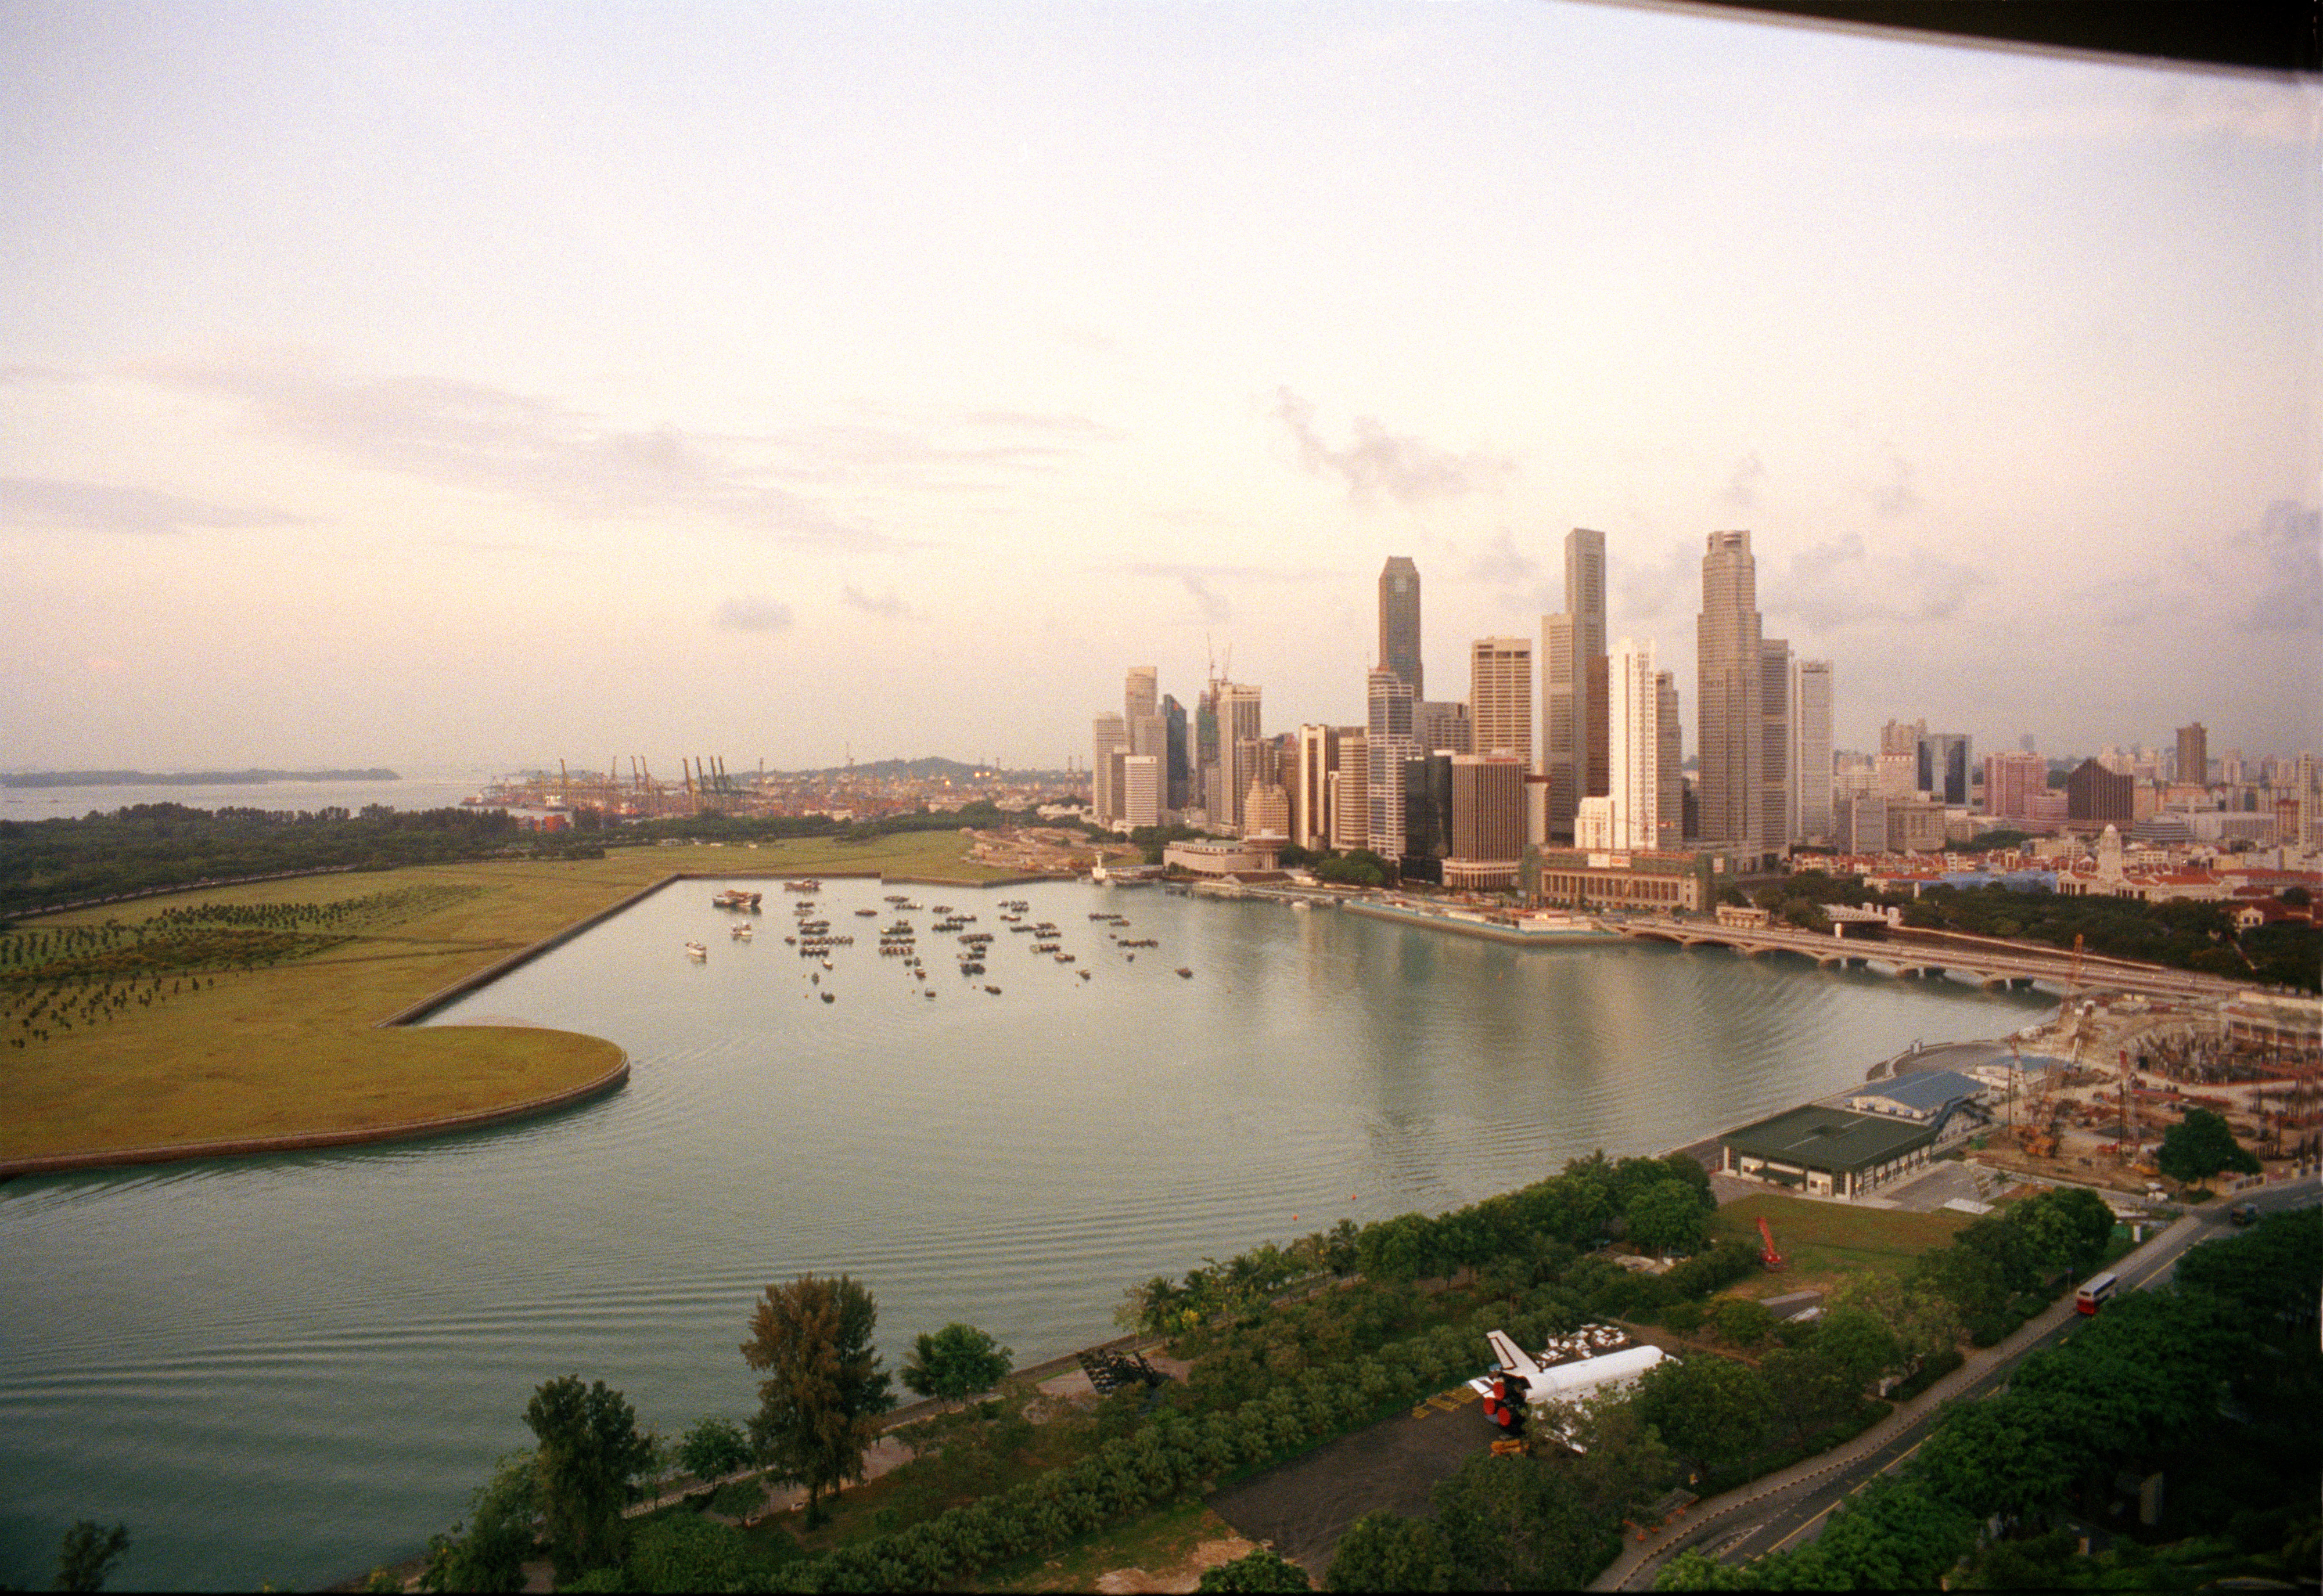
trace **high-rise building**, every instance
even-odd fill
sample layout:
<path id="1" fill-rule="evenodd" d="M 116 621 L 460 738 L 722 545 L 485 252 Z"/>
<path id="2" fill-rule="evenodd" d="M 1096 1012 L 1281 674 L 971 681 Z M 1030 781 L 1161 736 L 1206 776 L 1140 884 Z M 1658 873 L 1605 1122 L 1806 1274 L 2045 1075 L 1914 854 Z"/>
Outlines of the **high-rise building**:
<path id="1" fill-rule="evenodd" d="M 2126 825 L 2135 822 L 2135 778 L 2107 770 L 2098 759 L 2089 758 L 2074 769 L 2067 778 L 2068 821 L 2076 826 Z"/>
<path id="2" fill-rule="evenodd" d="M 1125 675 L 1124 718 L 1132 723 L 1141 718 L 1158 714 L 1158 673 L 1154 666 L 1130 667 Z"/>
<path id="3" fill-rule="evenodd" d="M 1430 751 L 1469 752 L 1472 748 L 1472 722 L 1469 704 L 1455 701 L 1416 701 L 1414 707 L 1414 737 L 1420 748 Z"/>
<path id="4" fill-rule="evenodd" d="M 1991 816 L 2026 822 L 2041 818 L 2035 813 L 2037 798 L 2047 792 L 2047 760 L 2034 752 L 2009 751 L 1987 755 L 1985 762 L 1985 812 Z"/>
<path id="5" fill-rule="evenodd" d="M 1379 664 L 1394 671 L 1409 685 L 1415 702 L 1424 699 L 1419 578 L 1413 561 L 1405 555 L 1388 557 L 1379 580 Z"/>
<path id="6" fill-rule="evenodd" d="M 1924 719 L 1908 723 L 1892 720 L 1882 726 L 1879 753 L 1916 755 L 1919 743 L 1928 733 Z"/>
<path id="7" fill-rule="evenodd" d="M 1444 885 L 1455 889 L 1496 890 L 1514 885 L 1522 865 L 1526 845 L 1525 795 L 1526 766 L 1519 757 L 1504 752 L 1455 756 L 1451 762 L 1452 835 L 1450 854 L 1444 864 Z"/>
<path id="8" fill-rule="evenodd" d="M 1791 679 L 1793 806 L 1792 839 L 1827 846 L 1833 842 L 1836 833 L 1832 805 L 1834 667 L 1832 661 L 1797 659 L 1794 664 Z"/>
<path id="9" fill-rule="evenodd" d="M 1120 773 L 1121 818 L 1132 828 L 1157 826 L 1161 821 L 1162 796 L 1162 760 L 1154 755 L 1116 755 L 1115 764 Z"/>
<path id="10" fill-rule="evenodd" d="M 1763 858 L 1764 668 L 1760 617 L 1755 593 L 1755 563 L 1747 529 L 1710 533 L 1702 570 L 1703 597 L 1697 621 L 1697 747 L 1701 840 L 1729 849 L 1749 868 Z"/>
<path id="11" fill-rule="evenodd" d="M 1299 727 L 1294 829 L 1290 835 L 1298 846 L 1313 851 L 1332 848 L 1331 777 L 1339 770 L 1339 730 L 1329 725 L 1308 724 Z"/>
<path id="12" fill-rule="evenodd" d="M 1191 798 L 1204 812 L 1210 823 L 1224 825 L 1226 803 L 1221 785 L 1223 772 L 1220 761 L 1217 704 L 1219 683 L 1214 680 L 1198 694 L 1193 725 Z"/>
<path id="13" fill-rule="evenodd" d="M 1332 847 L 1341 851 L 1370 847 L 1370 769 L 1367 730 L 1364 727 L 1341 728 L 1338 738 L 1338 765 L 1331 778 Z"/>
<path id="14" fill-rule="evenodd" d="M 1656 672 L 1658 791 L 1656 847 L 1668 852 L 1681 848 L 1686 836 L 1685 822 L 1686 783 L 1683 771 L 1684 747 L 1679 696 L 1672 672 Z"/>
<path id="15" fill-rule="evenodd" d="M 1121 816 L 1122 798 L 1115 785 L 1115 757 L 1128 752 L 1128 734 L 1123 715 L 1108 712 L 1094 717 L 1092 734 L 1092 814 L 1098 824 L 1108 824 Z"/>
<path id="16" fill-rule="evenodd" d="M 1761 724 L 1763 730 L 1762 760 L 1760 774 L 1760 843 L 1768 853 L 1786 854 L 1795 839 L 1792 829 L 1795 799 L 1791 693 L 1793 655 L 1786 639 L 1761 639 Z"/>
<path id="17" fill-rule="evenodd" d="M 1255 685 L 1222 683 L 1217 684 L 1219 755 L 1221 765 L 1221 795 L 1226 806 L 1225 812 L 1212 812 L 1211 821 L 1240 830 L 1243 826 L 1242 803 L 1253 773 L 1243 763 L 1244 744 L 1261 738 L 1261 689 Z"/>
<path id="18" fill-rule="evenodd" d="M 1452 763 L 1457 756 L 1419 750 L 1404 761 L 1404 839 L 1399 861 L 1403 873 L 1415 880 L 1442 881 L 1440 863 L 1450 852 L 1452 839 Z"/>
<path id="19" fill-rule="evenodd" d="M 1954 807 L 1965 806 L 1970 800 L 1972 757 L 1972 739 L 1968 733 L 1924 733 L 1919 737 L 1916 751 L 1918 787 L 1940 803 Z"/>
<path id="20" fill-rule="evenodd" d="M 1500 637 L 1476 639 L 1471 648 L 1470 748 L 1479 754 L 1509 753 L 1518 757 L 1528 771 L 1532 767 L 1534 745 L 1533 688 L 1533 647 L 1529 638 Z"/>
<path id="21" fill-rule="evenodd" d="M 2206 727 L 2199 721 L 2177 729 L 2177 780 L 2181 783 L 2207 786 L 2208 783 L 2208 760 Z"/>
<path id="22" fill-rule="evenodd" d="M 1417 751 L 1412 719 L 1413 693 L 1409 684 L 1394 670 L 1382 665 L 1367 674 L 1367 741 L 1369 787 L 1367 847 L 1391 860 L 1403 854 L 1405 840 L 1404 765 Z"/>
<path id="23" fill-rule="evenodd" d="M 1171 696 L 1163 696 L 1161 706 L 1165 727 L 1166 762 L 1165 766 L 1165 806 L 1171 811 L 1181 811 L 1192 804 L 1192 779 L 1189 718 L 1185 707 Z"/>
<path id="24" fill-rule="evenodd" d="M 1580 799 L 1605 793 L 1609 780 L 1604 660 L 1606 648 L 1604 533 L 1576 527 L 1568 534 L 1564 544 L 1566 609 L 1561 616 L 1543 618 L 1543 732 L 1541 755 L 1549 778 L 1549 826 L 1552 839 L 1568 839 Z"/>
<path id="25" fill-rule="evenodd" d="M 1626 637 L 1610 657 L 1609 750 L 1611 848 L 1649 851 L 1658 846 L 1662 795 L 1659 771 L 1661 743 L 1657 720 L 1660 703 L 1650 640 L 1641 646 Z"/>

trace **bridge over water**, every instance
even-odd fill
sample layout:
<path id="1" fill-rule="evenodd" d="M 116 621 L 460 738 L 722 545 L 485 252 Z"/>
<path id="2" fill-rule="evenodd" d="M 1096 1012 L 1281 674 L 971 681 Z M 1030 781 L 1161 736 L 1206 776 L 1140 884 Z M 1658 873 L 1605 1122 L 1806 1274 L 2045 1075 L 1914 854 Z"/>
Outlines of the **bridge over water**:
<path id="1" fill-rule="evenodd" d="M 1839 937 L 1788 928 L 1749 929 L 1661 917 L 1605 921 L 1627 938 L 1692 947 L 1724 947 L 1748 958 L 1787 953 L 1813 959 L 1819 966 L 1868 968 L 1904 978 L 1967 977 L 1988 988 L 2048 987 L 2061 995 L 2074 983 L 2074 956 L 2068 950 L 1979 939 L 1983 944 Z M 2099 987 L 2154 997 L 2225 996 L 2251 985 L 2199 973 L 2118 959 L 2083 956 L 2079 973 L 2079 989 Z"/>

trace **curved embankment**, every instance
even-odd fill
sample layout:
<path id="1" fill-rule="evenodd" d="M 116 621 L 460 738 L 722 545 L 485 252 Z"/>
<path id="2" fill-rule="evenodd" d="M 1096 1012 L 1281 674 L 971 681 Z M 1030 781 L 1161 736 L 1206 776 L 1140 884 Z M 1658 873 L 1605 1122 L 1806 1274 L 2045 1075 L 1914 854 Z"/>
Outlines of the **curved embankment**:
<path id="1" fill-rule="evenodd" d="M 103 1146 L 0 1158 L 0 1178 L 400 1142 L 477 1129 L 557 1112 L 610 1094 L 627 1083 L 631 1067 L 626 1054 L 606 1040 L 559 1032 L 567 1041 L 580 1040 L 612 1050 L 614 1063 L 587 1079 L 545 1093 L 432 1114 L 327 1127 L 208 1137 L 178 1142 L 146 1140 L 131 1146 Z M 361 1027 L 373 1031 L 412 1027 L 433 1014 L 564 944 L 672 885 L 693 879 L 778 878 L 781 869 L 718 868 L 674 870 L 387 1014 Z M 876 871 L 818 872 L 822 876 L 848 875 L 959 887 L 1011 885 L 1024 876 L 996 882 L 944 881 L 935 877 L 895 876 Z M 207 1083 L 228 1079 L 239 1073 L 211 1057 L 192 1071 Z M 146 1122 L 174 1117 L 165 1104 L 140 1103 Z M 427 1032 L 429 1041 L 439 1043 L 470 1028 L 444 1026 Z M 479 1082 L 472 1090 L 489 1093 Z"/>

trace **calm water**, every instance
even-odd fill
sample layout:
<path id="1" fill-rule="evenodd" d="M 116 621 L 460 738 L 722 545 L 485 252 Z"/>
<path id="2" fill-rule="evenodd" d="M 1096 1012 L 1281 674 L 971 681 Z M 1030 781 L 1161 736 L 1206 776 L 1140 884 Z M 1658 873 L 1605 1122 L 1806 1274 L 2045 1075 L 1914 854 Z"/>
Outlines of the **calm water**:
<path id="1" fill-rule="evenodd" d="M 1025 1362 L 1099 1340 L 1128 1282 L 1335 1223 L 1455 1205 L 1538 1178 L 1578 1153 L 1655 1151 L 1845 1085 L 1909 1042 L 1997 1035 L 2024 1023 L 2045 1000 L 1651 947 L 1520 949 L 1342 914 L 1060 884 L 996 892 L 832 881 L 820 901 L 853 945 L 825 972 L 785 946 L 791 894 L 768 891 L 754 943 L 730 942 L 708 883 L 680 884 L 443 1014 L 436 1023 L 522 1019 L 606 1034 L 629 1050 L 635 1076 L 619 1096 L 546 1122 L 405 1146 L 0 1185 L 0 1236 L 13 1287 L 0 1313 L 0 1583 L 46 1585 L 57 1536 L 77 1517 L 128 1520 L 135 1540 L 123 1585 L 313 1585 L 414 1551 L 455 1517 L 496 1454 L 529 1440 L 519 1414 L 535 1384 L 568 1371 L 615 1384 L 665 1433 L 755 1405 L 737 1347 L 758 1289 L 803 1270 L 849 1270 L 876 1291 L 889 1366 L 914 1334 L 960 1318 L 992 1330 Z M 910 892 L 933 998 L 876 947 L 887 890 Z M 955 972 L 952 936 L 928 933 L 938 902 L 971 913 L 996 938 L 982 977 Z M 1061 966 L 1002 925 L 996 899 L 1015 894 L 1057 924 L 1076 963 Z M 1128 959 L 1086 915 L 1117 910 L 1162 945 Z M 706 965 L 684 957 L 686 938 L 711 943 Z"/>
<path id="2" fill-rule="evenodd" d="M 0 788 L 0 819 L 25 821 L 80 817 L 140 804 L 177 803 L 197 809 L 241 808 L 310 812 L 335 806 L 356 812 L 372 803 L 399 810 L 418 811 L 451 806 L 481 791 L 482 775 L 431 773 L 390 782 L 288 781 L 232 785 L 124 784 Z"/>

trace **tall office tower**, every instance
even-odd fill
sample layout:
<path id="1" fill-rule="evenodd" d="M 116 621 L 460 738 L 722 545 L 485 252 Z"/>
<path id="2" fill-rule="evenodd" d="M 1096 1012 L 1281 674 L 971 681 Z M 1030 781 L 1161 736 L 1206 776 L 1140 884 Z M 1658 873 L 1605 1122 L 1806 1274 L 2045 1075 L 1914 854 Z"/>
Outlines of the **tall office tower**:
<path id="1" fill-rule="evenodd" d="M 1832 803 L 1834 666 L 1830 660 L 1797 660 L 1794 663 L 1791 676 L 1793 805 L 1792 839 L 1829 846 L 1835 832 Z"/>
<path id="2" fill-rule="evenodd" d="M 2198 721 L 2193 724 L 2177 729 L 2177 782 L 2207 786 L 2208 783 L 2208 760 L 2206 727 Z"/>
<path id="3" fill-rule="evenodd" d="M 1528 771 L 1520 758 L 1503 753 L 1455 756 L 1451 761 L 1452 838 L 1450 854 L 1444 866 L 1445 885 L 1457 889 L 1497 890 L 1515 885 L 1526 850 L 1525 789 Z"/>
<path id="4" fill-rule="evenodd" d="M 1457 701 L 1416 701 L 1414 706 L 1414 739 L 1422 749 L 1432 751 L 1471 752 L 1473 731 L 1470 705 Z"/>
<path id="5" fill-rule="evenodd" d="M 1456 756 L 1422 750 L 1415 753 L 1404 762 L 1404 839 L 1400 857 L 1404 872 L 1417 879 L 1441 881 L 1441 872 L 1437 863 L 1449 854 L 1452 839 L 1452 764 Z"/>
<path id="6" fill-rule="evenodd" d="M 1927 731 L 1925 720 L 1907 723 L 1892 720 L 1882 726 L 1879 752 L 1883 754 L 1916 754 L 1920 741 L 1925 738 Z"/>
<path id="7" fill-rule="evenodd" d="M 1123 819 L 1133 828 L 1155 826 L 1161 823 L 1162 760 L 1154 755 L 1116 755 L 1115 763 L 1119 774 Z"/>
<path id="8" fill-rule="evenodd" d="M 1291 823 L 1290 802 L 1286 789 L 1279 783 L 1253 780 L 1248 784 L 1244 802 L 1244 822 L 1243 834 L 1247 837 L 1264 836 L 1289 839 Z"/>
<path id="9" fill-rule="evenodd" d="M 1094 717 L 1092 738 L 1092 812 L 1098 824 L 1108 824 L 1121 814 L 1121 799 L 1114 785 L 1114 756 L 1128 751 L 1127 729 L 1123 716 L 1109 712 Z"/>
<path id="10" fill-rule="evenodd" d="M 1219 753 L 1224 768 L 1221 791 L 1229 811 L 1223 814 L 1213 812 L 1211 821 L 1240 830 L 1243 824 L 1242 804 L 1252 772 L 1243 765 L 1243 743 L 1261 738 L 1261 689 L 1254 685 L 1221 683 L 1217 686 Z"/>
<path id="11" fill-rule="evenodd" d="M 1331 848 L 1330 777 L 1339 767 L 1340 739 L 1337 729 L 1327 725 L 1308 724 L 1299 727 L 1292 839 L 1298 846 L 1313 851 Z"/>
<path id="12" fill-rule="evenodd" d="M 1517 757 L 1527 770 L 1531 769 L 1534 748 L 1533 683 L 1533 646 L 1529 638 L 1502 637 L 1476 639 L 1471 648 L 1470 748 L 1479 754 L 1510 753 Z"/>
<path id="13" fill-rule="evenodd" d="M 2010 751 L 1988 755 L 1985 761 L 1985 812 L 1991 816 L 2020 821 L 2035 820 L 2035 798 L 2047 792 L 2047 761 L 2036 753 Z"/>
<path id="14" fill-rule="evenodd" d="M 1573 819 L 1581 798 L 1603 793 L 1610 780 L 1604 667 L 1601 664 L 1606 652 L 1604 533 L 1575 527 L 1564 541 L 1566 610 L 1543 621 L 1543 732 L 1541 756 L 1549 782 L 1549 826 L 1552 838 L 1571 838 Z"/>
<path id="15" fill-rule="evenodd" d="M 1552 839 L 1571 841 L 1573 819 L 1585 783 L 1585 766 L 1576 764 L 1575 749 L 1574 684 L 1578 668 L 1575 649 L 1576 632 L 1569 613 L 1543 616 L 1540 656 L 1541 734 L 1538 748 L 1539 765 L 1547 783 L 1547 829 Z"/>
<path id="16" fill-rule="evenodd" d="M 1157 693 L 1158 673 L 1154 666 L 1130 667 L 1125 674 L 1124 720 L 1134 722 L 1140 718 L 1156 715 L 1159 711 Z"/>
<path id="17" fill-rule="evenodd" d="M 1702 607 L 1697 619 L 1697 748 L 1701 840 L 1734 850 L 1749 867 L 1763 856 L 1762 822 L 1764 724 L 1761 619 L 1755 599 L 1755 564 L 1747 529 L 1710 533 L 1702 569 Z"/>
<path id="18" fill-rule="evenodd" d="M 1965 805 L 1970 801 L 1971 738 L 1966 733 L 1925 733 L 1919 738 L 1916 753 L 1916 774 L 1919 788 L 1940 803 L 1954 807 Z"/>
<path id="19" fill-rule="evenodd" d="M 1762 846 L 1769 852 L 1786 855 L 1795 837 L 1792 828 L 1795 799 L 1791 693 L 1793 655 L 1786 639 L 1762 639 L 1761 723 L 1763 729 L 1762 763 L 1760 775 L 1761 812 L 1759 834 Z"/>
<path id="20" fill-rule="evenodd" d="M 1369 821 L 1370 808 L 1368 737 L 1365 728 L 1348 727 L 1338 731 L 1338 766 L 1332 779 L 1331 846 L 1343 852 L 1370 846 Z"/>
<path id="21" fill-rule="evenodd" d="M 2313 846 L 2323 839 L 2323 795 L 2318 792 L 2318 763 L 2315 754 L 2302 751 L 2297 757 L 2295 776 L 2298 823 L 2298 841 L 2301 847 Z"/>
<path id="22" fill-rule="evenodd" d="M 1379 580 L 1379 665 L 1393 670 L 1409 685 L 1414 702 L 1424 699 L 1419 579 L 1412 559 L 1403 556 L 1388 557 Z"/>
<path id="23" fill-rule="evenodd" d="M 1368 822 L 1366 845 L 1384 858 L 1396 858 L 1403 853 L 1405 839 L 1405 764 L 1418 749 L 1413 732 L 1413 694 L 1411 687 L 1396 671 L 1383 665 L 1370 671 L 1367 679 Z"/>
<path id="24" fill-rule="evenodd" d="M 1189 718 L 1185 708 L 1172 696 L 1164 696 L 1160 706 L 1165 725 L 1165 806 L 1171 811 L 1181 811 L 1191 804 L 1192 766 L 1190 758 Z"/>
<path id="25" fill-rule="evenodd" d="M 1193 727 L 1192 765 L 1192 796 L 1214 825 L 1223 823 L 1225 803 L 1220 785 L 1219 736 L 1217 705 L 1219 683 L 1213 680 L 1198 693 Z"/>
<path id="26" fill-rule="evenodd" d="M 1657 750 L 1657 848 L 1673 851 L 1682 847 L 1685 838 L 1685 779 L 1683 771 L 1683 735 L 1679 697 L 1673 673 L 1658 670 L 1656 674 Z"/>
<path id="27" fill-rule="evenodd" d="M 1659 774 L 1660 738 L 1657 719 L 1660 703 L 1650 640 L 1640 647 L 1625 637 L 1609 661 L 1609 798 L 1612 805 L 1611 847 L 1620 849 L 1650 850 L 1658 845 L 1661 798 Z"/>

